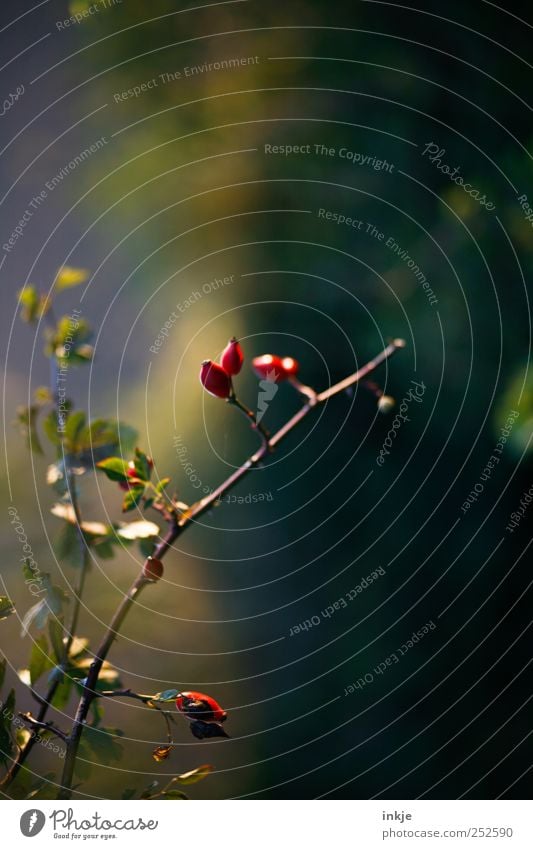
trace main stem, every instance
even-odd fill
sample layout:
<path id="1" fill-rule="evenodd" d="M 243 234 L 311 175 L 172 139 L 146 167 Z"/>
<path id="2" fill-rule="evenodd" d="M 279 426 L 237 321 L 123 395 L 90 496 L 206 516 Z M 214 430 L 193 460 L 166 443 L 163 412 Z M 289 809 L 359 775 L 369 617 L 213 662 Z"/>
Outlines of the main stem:
<path id="1" fill-rule="evenodd" d="M 64 446 L 62 446 L 64 467 L 66 471 L 68 491 L 76 521 L 82 558 L 77 586 L 74 591 L 74 602 L 70 626 L 66 633 L 65 645 L 63 658 L 58 658 L 59 663 L 66 666 L 73 640 L 76 633 L 81 606 L 81 600 L 83 593 L 89 565 L 89 556 L 87 544 L 83 534 L 82 525 L 82 519 L 77 496 L 75 477 L 68 469 L 68 463 L 64 453 Z M 0 788 L 8 785 L 14 780 L 33 749 L 39 737 L 36 729 L 32 729 L 31 736 L 24 747 L 19 749 L 9 769 L 0 782 Z M 39 697 L 40 707 L 35 720 L 39 723 L 44 723 L 54 697 L 61 682 L 60 678 L 56 675 L 45 696 Z M 58 402 L 57 393 L 57 365 L 56 358 L 52 356 L 50 362 L 50 381 L 52 393 L 56 407 Z"/>
<path id="2" fill-rule="evenodd" d="M 161 560 L 175 541 L 194 520 L 204 513 L 268 455 L 315 407 L 352 386 L 375 369 L 405 345 L 404 340 L 397 339 L 392 342 L 372 360 L 356 372 L 316 396 L 310 397 L 300 410 L 289 419 L 273 436 L 264 441 L 259 449 L 209 495 L 197 502 L 176 521 L 172 521 L 166 534 L 154 551 L 151 557 Z M 103 664 L 128 614 L 145 586 L 151 582 L 145 578 L 142 569 L 117 609 L 91 664 L 76 713 L 72 729 L 67 744 L 67 751 L 62 779 L 62 786 L 58 799 L 67 799 L 71 797 L 74 771 L 80 741 L 92 701 L 97 697 L 96 687 Z"/>

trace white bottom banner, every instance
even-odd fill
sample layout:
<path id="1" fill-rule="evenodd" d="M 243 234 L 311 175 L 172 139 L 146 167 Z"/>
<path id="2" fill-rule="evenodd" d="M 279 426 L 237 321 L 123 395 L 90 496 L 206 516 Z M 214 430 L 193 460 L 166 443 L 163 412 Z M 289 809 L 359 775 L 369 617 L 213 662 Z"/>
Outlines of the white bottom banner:
<path id="1" fill-rule="evenodd" d="M 33 848 L 57 846 L 66 841 L 83 844 L 143 847 L 169 845 L 176 849 L 268 849 L 289 847 L 294 844 L 310 849 L 338 845 L 368 849 L 379 846 L 441 847 L 485 846 L 524 849 L 533 847 L 533 827 L 531 823 L 531 803 L 527 801 L 390 801 L 191 801 L 183 803 L 174 800 L 171 805 L 156 801 L 108 801 L 38 802 L 33 808 L 28 802 L 8 801 L 1 809 L 2 846 L 9 848 L 28 845 L 34 839 Z"/>

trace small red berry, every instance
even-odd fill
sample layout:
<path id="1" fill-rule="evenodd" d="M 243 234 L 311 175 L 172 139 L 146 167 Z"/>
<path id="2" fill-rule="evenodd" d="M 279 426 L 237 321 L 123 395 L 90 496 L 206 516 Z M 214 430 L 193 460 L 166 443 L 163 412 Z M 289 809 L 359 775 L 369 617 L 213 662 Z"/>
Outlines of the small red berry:
<path id="1" fill-rule="evenodd" d="M 294 376 L 298 373 L 299 369 L 299 364 L 294 358 L 290 357 L 283 357 L 282 360 L 282 365 L 284 369 L 287 376 Z"/>
<path id="2" fill-rule="evenodd" d="M 241 370 L 244 360 L 244 355 L 241 347 L 235 336 L 228 343 L 221 356 L 221 365 L 228 375 L 237 375 Z"/>
<path id="3" fill-rule="evenodd" d="M 252 366 L 258 377 L 275 382 L 286 379 L 297 374 L 299 367 L 298 362 L 291 357 L 286 357 L 282 358 L 276 355 L 266 354 L 254 358 L 252 361 Z"/>
<path id="4" fill-rule="evenodd" d="M 200 720 L 203 722 L 222 722 L 226 720 L 228 714 L 221 707 L 216 700 L 205 694 L 193 691 L 179 693 L 176 699 L 176 706 L 179 711 L 185 714 L 191 720 Z"/>
<path id="5" fill-rule="evenodd" d="M 163 565 L 161 561 L 148 556 L 147 560 L 143 566 L 143 576 L 148 580 L 153 581 L 157 581 L 162 577 L 163 573 Z"/>
<path id="6" fill-rule="evenodd" d="M 202 364 L 200 374 L 200 381 L 207 392 L 217 397 L 226 399 L 230 396 L 231 390 L 231 381 L 230 377 L 222 367 L 222 366 L 209 360 L 205 360 Z"/>

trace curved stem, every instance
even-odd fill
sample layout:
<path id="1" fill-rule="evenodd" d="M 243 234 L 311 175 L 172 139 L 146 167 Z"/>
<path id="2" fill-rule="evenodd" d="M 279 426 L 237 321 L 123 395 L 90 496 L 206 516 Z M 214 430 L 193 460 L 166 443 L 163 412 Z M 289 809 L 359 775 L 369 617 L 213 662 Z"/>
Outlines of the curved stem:
<path id="1" fill-rule="evenodd" d="M 290 375 L 288 378 L 288 382 L 301 394 L 306 397 L 307 397 L 310 402 L 316 403 L 316 392 L 310 387 L 304 384 L 294 375 Z"/>
<path id="2" fill-rule="evenodd" d="M 267 436 L 260 448 L 210 494 L 193 505 L 177 519 L 174 514 L 167 533 L 153 552 L 152 557 L 161 561 L 175 541 L 194 520 L 208 510 L 254 468 L 316 407 L 358 382 L 406 344 L 397 338 L 372 360 L 356 372 L 324 391 L 309 398 L 302 408 L 287 421 L 271 438 Z M 122 600 L 116 611 L 91 664 L 76 713 L 72 730 L 67 742 L 67 750 L 59 799 L 70 799 L 75 765 L 80 740 L 92 701 L 97 697 L 96 687 L 103 664 L 128 614 L 145 586 L 152 583 L 144 577 L 142 568 L 139 574 Z"/>
<path id="3" fill-rule="evenodd" d="M 256 414 L 240 401 L 234 393 L 232 393 L 227 400 L 228 403 L 234 406 L 243 413 L 251 424 L 252 428 L 258 432 L 264 445 L 268 445 L 269 434 L 262 423 L 257 421 Z"/>

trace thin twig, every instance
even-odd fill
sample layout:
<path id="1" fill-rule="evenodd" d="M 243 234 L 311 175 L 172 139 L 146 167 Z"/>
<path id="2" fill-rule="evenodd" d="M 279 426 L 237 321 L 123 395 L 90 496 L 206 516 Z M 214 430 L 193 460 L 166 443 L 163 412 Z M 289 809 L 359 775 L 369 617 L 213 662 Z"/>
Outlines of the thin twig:
<path id="1" fill-rule="evenodd" d="M 396 339 L 372 360 L 356 372 L 321 393 L 309 398 L 302 408 L 293 416 L 249 458 L 218 487 L 206 497 L 198 502 L 171 523 L 165 536 L 153 552 L 152 558 L 161 560 L 176 540 L 193 521 L 209 509 L 267 456 L 314 408 L 358 382 L 406 344 L 403 340 Z M 145 578 L 142 569 L 117 609 L 91 664 L 76 713 L 71 733 L 67 745 L 67 751 L 62 779 L 62 787 L 58 799 L 70 799 L 72 792 L 72 783 L 79 744 L 92 702 L 98 695 L 96 687 L 102 666 L 127 615 L 145 586 L 152 582 Z"/>
<path id="2" fill-rule="evenodd" d="M 102 691 L 97 693 L 97 697 L 108 698 L 119 698 L 117 697 L 131 698 L 142 702 L 146 704 L 152 700 L 151 696 L 142 694 L 138 694 L 129 688 L 125 689 Z"/>
<path id="3" fill-rule="evenodd" d="M 68 735 L 51 722 L 46 722 L 40 721 L 32 716 L 30 713 L 24 713 L 20 712 L 19 715 L 24 721 L 34 729 L 44 730 L 49 732 L 61 739 L 66 743 L 68 740 Z"/>
<path id="4" fill-rule="evenodd" d="M 168 740 L 168 744 L 173 744 L 170 722 L 173 718 L 172 715 L 159 706 L 154 700 L 152 696 L 142 694 L 138 694 L 128 688 L 123 690 L 105 691 L 96 694 L 101 697 L 112 698 L 121 697 L 130 698 L 141 701 L 144 705 L 149 705 L 151 709 L 154 709 L 160 712 L 164 719 L 166 724 Z"/>
<path id="5" fill-rule="evenodd" d="M 256 414 L 239 400 L 233 392 L 227 400 L 228 403 L 234 406 L 242 412 L 248 420 L 252 428 L 257 431 L 261 438 L 263 445 L 268 445 L 269 434 L 262 423 L 257 421 Z"/>

